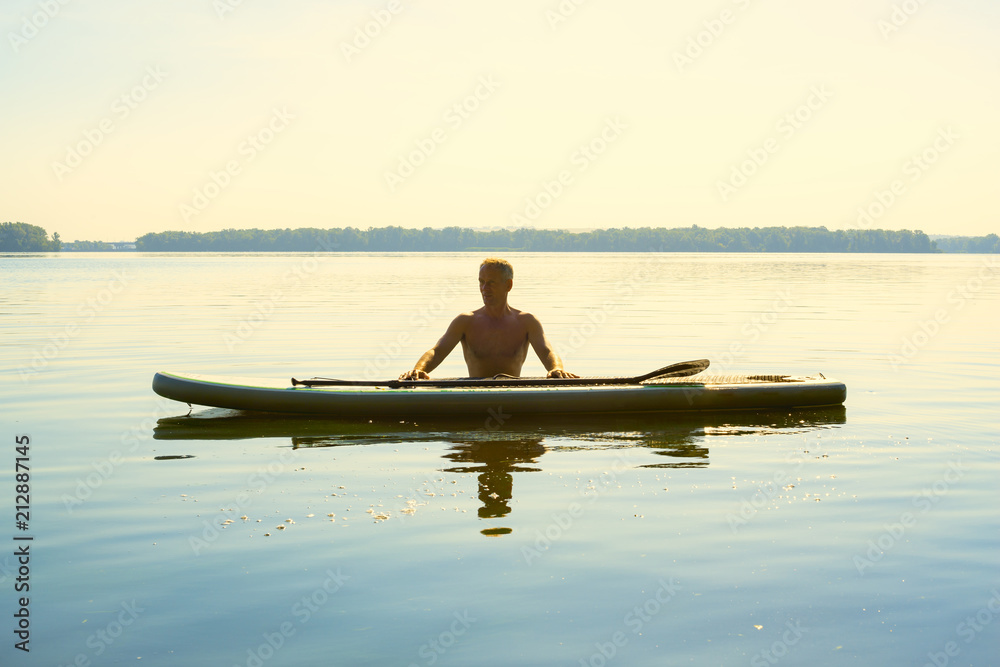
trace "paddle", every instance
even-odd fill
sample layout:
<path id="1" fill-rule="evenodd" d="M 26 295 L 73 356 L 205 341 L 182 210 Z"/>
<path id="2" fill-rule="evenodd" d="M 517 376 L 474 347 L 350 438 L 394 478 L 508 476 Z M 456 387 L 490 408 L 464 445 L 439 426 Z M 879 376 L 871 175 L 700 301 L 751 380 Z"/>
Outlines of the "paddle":
<path id="1" fill-rule="evenodd" d="M 659 378 L 691 376 L 701 372 L 709 367 L 709 360 L 704 359 L 676 363 L 639 376 L 627 377 L 553 378 L 517 378 L 509 377 L 449 379 L 368 381 L 360 380 L 343 380 L 327 378 L 314 378 L 306 380 L 291 379 L 293 386 L 374 386 L 398 388 L 429 387 L 499 387 L 522 386 L 587 386 L 610 385 L 632 385 Z"/>

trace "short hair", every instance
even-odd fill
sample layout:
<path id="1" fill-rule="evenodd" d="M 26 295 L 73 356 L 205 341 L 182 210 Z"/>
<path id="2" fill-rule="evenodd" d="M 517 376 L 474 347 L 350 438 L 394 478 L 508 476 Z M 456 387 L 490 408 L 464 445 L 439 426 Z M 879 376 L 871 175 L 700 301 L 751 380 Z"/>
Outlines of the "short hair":
<path id="1" fill-rule="evenodd" d="M 506 260 L 498 258 L 485 258 L 480 266 L 480 269 L 489 267 L 499 269 L 502 273 L 505 279 L 512 280 L 514 274 L 512 265 Z"/>

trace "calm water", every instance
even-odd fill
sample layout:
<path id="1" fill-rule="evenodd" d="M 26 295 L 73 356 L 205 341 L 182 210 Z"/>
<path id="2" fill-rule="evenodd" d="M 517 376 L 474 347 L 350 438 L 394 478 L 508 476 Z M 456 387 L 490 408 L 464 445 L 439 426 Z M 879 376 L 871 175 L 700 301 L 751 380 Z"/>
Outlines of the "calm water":
<path id="1" fill-rule="evenodd" d="M 674 417 L 532 419 L 512 413 L 500 429 L 486 428 L 487 414 L 446 422 L 341 423 L 315 419 L 274 419 L 180 405 L 154 396 L 148 385 L 155 370 L 270 376 L 392 377 L 409 368 L 458 312 L 478 305 L 477 254 L 247 255 L 70 254 L 0 258 L 0 416 L 7 453 L 1 476 L 7 539 L 30 534 L 30 655 L 14 650 L 17 563 L 9 546 L 0 560 L 4 607 L 2 664 L 283 665 L 994 665 L 1000 642 L 1000 456 L 998 452 L 1000 259 L 985 256 L 516 254 L 512 305 L 538 314 L 569 368 L 581 374 L 637 374 L 680 360 L 708 357 L 717 371 L 828 375 L 849 385 L 845 409 Z M 26 532 L 14 527 L 14 438 L 30 435 L 31 522 Z M 465 374 L 456 352 L 435 375 Z M 542 370 L 532 356 L 524 372 Z"/>

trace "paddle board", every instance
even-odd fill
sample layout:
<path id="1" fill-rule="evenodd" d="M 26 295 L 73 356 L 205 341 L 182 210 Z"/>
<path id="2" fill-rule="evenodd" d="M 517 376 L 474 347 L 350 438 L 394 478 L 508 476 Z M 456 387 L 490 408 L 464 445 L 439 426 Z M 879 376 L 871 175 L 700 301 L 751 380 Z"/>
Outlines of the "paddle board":
<path id="1" fill-rule="evenodd" d="M 332 417 L 357 418 L 487 414 L 491 411 L 512 414 L 609 413 L 721 410 L 810 407 L 840 405 L 846 400 L 846 386 L 842 382 L 821 376 L 738 375 L 667 378 L 626 385 L 579 384 L 565 385 L 541 384 L 533 386 L 523 378 L 514 386 L 478 386 L 474 380 L 466 380 L 458 386 L 422 386 L 417 382 L 404 387 L 376 386 L 294 386 L 290 380 L 204 375 L 162 371 L 154 375 L 152 389 L 165 398 L 190 404 L 239 410 L 324 415 Z"/>

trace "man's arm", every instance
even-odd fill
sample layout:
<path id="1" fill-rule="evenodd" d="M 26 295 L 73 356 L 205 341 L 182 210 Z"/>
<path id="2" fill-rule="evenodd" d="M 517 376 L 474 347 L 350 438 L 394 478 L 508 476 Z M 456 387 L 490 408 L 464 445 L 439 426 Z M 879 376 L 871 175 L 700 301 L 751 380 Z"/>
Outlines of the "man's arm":
<path id="1" fill-rule="evenodd" d="M 463 313 L 455 318 L 449 326 L 445 333 L 433 347 L 422 355 L 414 366 L 413 370 L 404 373 L 399 376 L 399 380 L 408 380 L 429 379 L 429 373 L 442 363 L 448 355 L 462 339 L 465 334 L 469 318 L 468 314 Z"/>
<path id="2" fill-rule="evenodd" d="M 563 369 L 562 361 L 545 336 L 540 322 L 532 314 L 524 313 L 529 342 L 545 368 L 547 372 L 547 377 L 553 378 L 566 377 L 579 377 Z"/>

